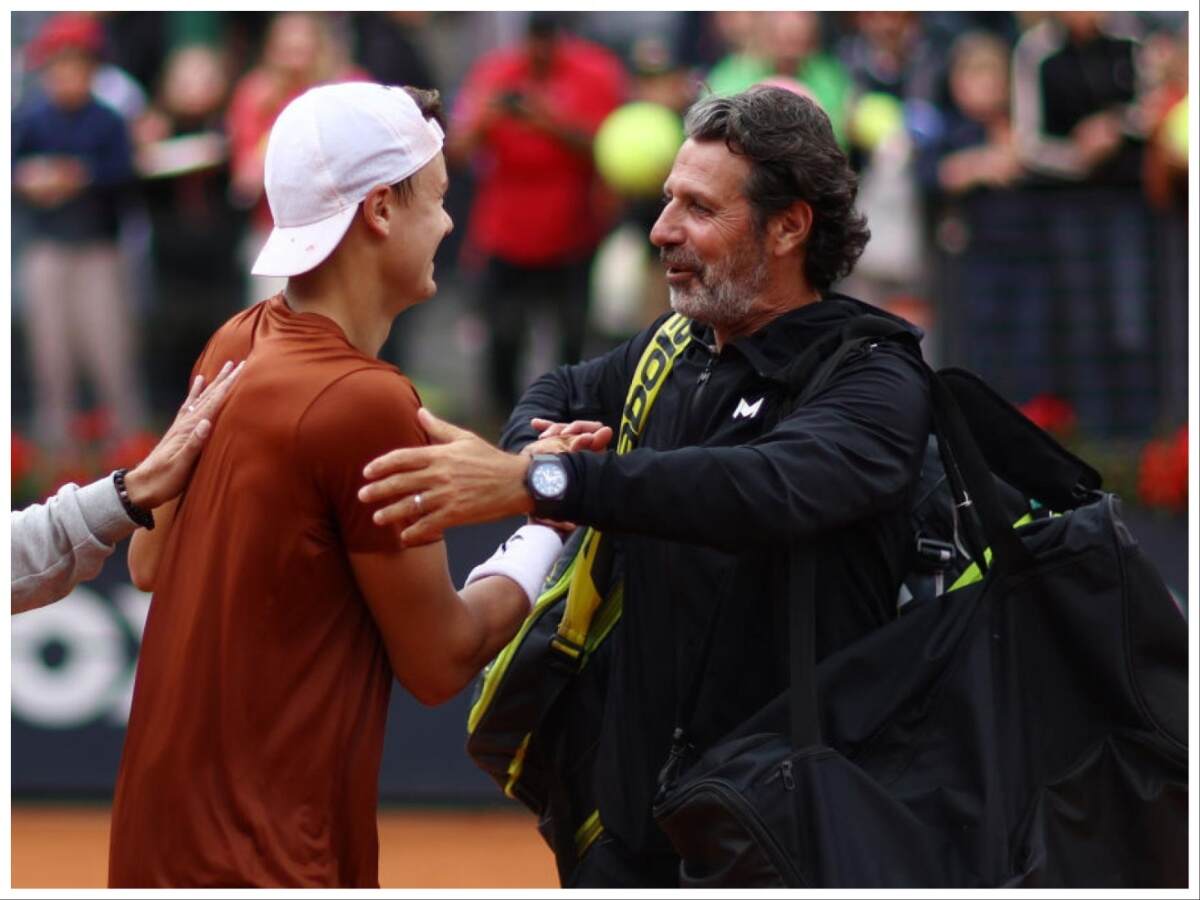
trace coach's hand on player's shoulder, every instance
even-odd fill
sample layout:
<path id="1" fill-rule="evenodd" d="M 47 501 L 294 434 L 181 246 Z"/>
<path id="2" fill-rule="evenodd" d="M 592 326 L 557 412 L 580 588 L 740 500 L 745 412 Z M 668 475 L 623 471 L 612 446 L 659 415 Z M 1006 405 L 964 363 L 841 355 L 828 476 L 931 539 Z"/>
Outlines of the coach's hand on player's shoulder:
<path id="1" fill-rule="evenodd" d="M 463 524 L 489 521 L 532 511 L 532 501 L 523 484 L 529 457 L 503 452 L 471 432 L 442 421 L 422 407 L 417 414 L 431 441 L 430 446 L 396 449 L 368 463 L 363 473 L 368 482 L 358 493 L 360 501 L 370 504 L 386 503 L 372 515 L 377 525 L 401 525 L 403 543 L 413 545 L 439 540 L 444 529 Z"/>
<path id="2" fill-rule="evenodd" d="M 171 426 L 143 461 L 125 475 L 125 483 L 131 502 L 144 509 L 154 509 L 173 499 L 181 493 L 199 456 L 203 444 L 212 430 L 214 419 L 245 364 L 230 361 L 225 363 L 212 383 L 205 387 L 203 375 L 196 377 Z"/>

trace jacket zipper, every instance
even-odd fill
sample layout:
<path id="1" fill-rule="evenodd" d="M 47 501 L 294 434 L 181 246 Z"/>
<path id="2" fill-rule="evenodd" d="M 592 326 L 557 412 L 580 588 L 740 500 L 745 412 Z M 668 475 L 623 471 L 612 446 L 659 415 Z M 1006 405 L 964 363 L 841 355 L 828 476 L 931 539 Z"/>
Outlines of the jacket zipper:
<path id="1" fill-rule="evenodd" d="M 696 386 L 692 398 L 692 410 L 695 411 L 699 397 L 710 378 L 718 355 L 710 348 L 708 350 L 709 355 L 704 368 L 697 379 Z"/>
<path id="2" fill-rule="evenodd" d="M 714 778 L 701 781 L 692 786 L 671 805 L 677 808 L 690 797 L 707 791 L 725 800 L 725 806 L 733 812 L 735 819 L 747 829 L 766 850 L 771 861 L 787 880 L 786 886 L 813 887 L 800 872 L 754 810 L 732 785 L 723 780 Z"/>
<path id="3" fill-rule="evenodd" d="M 684 437 L 685 441 L 683 445 L 688 446 L 696 444 L 699 439 L 698 419 L 700 410 L 700 401 L 704 392 L 704 388 L 711 376 L 718 356 L 711 347 L 706 347 L 709 356 L 703 369 L 697 379 L 688 404 L 688 414 L 685 420 L 686 433 Z"/>

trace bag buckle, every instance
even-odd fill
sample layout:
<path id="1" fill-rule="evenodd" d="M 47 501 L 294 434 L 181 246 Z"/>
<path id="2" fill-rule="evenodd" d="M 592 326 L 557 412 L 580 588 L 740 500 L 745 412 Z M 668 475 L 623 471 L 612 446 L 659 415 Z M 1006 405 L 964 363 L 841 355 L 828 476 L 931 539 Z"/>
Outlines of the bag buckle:
<path id="1" fill-rule="evenodd" d="M 925 537 L 918 537 L 916 543 L 917 554 L 922 561 L 937 569 L 945 568 L 953 561 L 957 553 L 957 549 L 953 543 Z"/>
<path id="2" fill-rule="evenodd" d="M 940 596 L 945 590 L 945 574 L 950 568 L 959 550 L 954 543 L 920 536 L 916 540 L 917 559 L 915 569 L 933 577 L 933 596 Z"/>
<path id="3" fill-rule="evenodd" d="M 569 639 L 556 632 L 549 640 L 549 646 L 554 653 L 550 656 L 552 661 L 565 667 L 572 672 L 577 670 L 583 656 L 584 646 Z"/>

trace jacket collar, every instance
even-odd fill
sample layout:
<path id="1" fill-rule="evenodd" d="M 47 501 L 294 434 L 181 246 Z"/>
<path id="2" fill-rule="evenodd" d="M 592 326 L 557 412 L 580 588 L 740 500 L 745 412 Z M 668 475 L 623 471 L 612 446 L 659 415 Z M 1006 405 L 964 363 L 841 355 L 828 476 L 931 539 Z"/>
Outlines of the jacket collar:
<path id="1" fill-rule="evenodd" d="M 855 317 L 870 314 L 898 322 L 919 341 L 923 336 L 922 330 L 901 317 L 869 304 L 841 294 L 829 292 L 823 295 L 821 300 L 784 313 L 753 334 L 735 340 L 726 345 L 741 354 L 750 364 L 759 376 L 771 380 L 780 380 L 781 371 L 812 342 L 841 327 Z M 692 322 L 692 336 L 710 347 L 714 344 L 713 328 Z"/>

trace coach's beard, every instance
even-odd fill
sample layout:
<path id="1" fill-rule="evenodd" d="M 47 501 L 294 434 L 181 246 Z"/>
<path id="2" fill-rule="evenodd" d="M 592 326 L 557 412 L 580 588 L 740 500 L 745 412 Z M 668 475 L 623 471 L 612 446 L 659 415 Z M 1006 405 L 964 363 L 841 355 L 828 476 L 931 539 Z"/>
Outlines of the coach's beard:
<path id="1" fill-rule="evenodd" d="M 713 266 L 706 266 L 695 256 L 684 249 L 660 250 L 660 257 L 664 265 L 686 269 L 694 274 L 687 286 L 668 285 L 670 305 L 675 312 L 706 325 L 721 329 L 732 329 L 747 318 L 767 278 L 766 254 L 759 246 L 749 242 Z"/>

